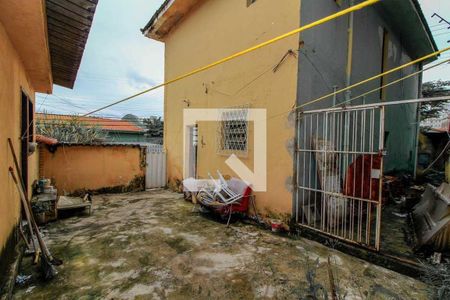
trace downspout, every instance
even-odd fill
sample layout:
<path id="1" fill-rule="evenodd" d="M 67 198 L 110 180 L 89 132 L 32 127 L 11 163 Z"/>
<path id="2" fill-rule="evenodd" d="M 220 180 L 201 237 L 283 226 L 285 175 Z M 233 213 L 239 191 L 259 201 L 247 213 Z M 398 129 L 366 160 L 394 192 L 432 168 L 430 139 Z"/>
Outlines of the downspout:
<path id="1" fill-rule="evenodd" d="M 354 20 L 354 14 L 352 11 L 349 15 L 348 28 L 348 45 L 347 58 L 346 79 L 346 87 L 350 86 L 351 85 L 352 65 L 353 56 L 353 52 Z M 347 90 L 345 97 L 347 102 L 351 99 L 351 90 Z M 354 5 L 354 0 L 350 0 L 349 5 L 350 7 Z"/>
<path id="2" fill-rule="evenodd" d="M 419 150 L 420 145 L 419 144 L 420 128 L 421 116 L 420 112 L 421 108 L 421 104 L 420 101 L 417 105 L 416 118 L 416 129 L 415 150 L 414 160 L 413 171 L 413 177 L 415 181 L 417 178 L 417 166 L 418 162 Z M 423 73 L 420 73 L 418 83 L 418 98 L 422 97 L 422 89 L 423 77 Z M 422 71 L 423 67 L 423 65 L 424 64 L 420 63 L 419 67 Z"/>

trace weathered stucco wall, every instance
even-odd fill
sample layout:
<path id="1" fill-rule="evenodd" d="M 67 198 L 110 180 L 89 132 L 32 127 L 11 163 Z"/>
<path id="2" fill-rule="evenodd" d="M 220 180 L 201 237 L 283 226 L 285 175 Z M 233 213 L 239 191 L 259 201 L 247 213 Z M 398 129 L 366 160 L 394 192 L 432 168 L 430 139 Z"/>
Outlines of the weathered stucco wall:
<path id="1" fill-rule="evenodd" d="M 20 135 L 21 113 L 21 89 L 34 101 L 34 90 L 30 85 L 24 66 L 1 22 L 0 23 L 0 254 L 2 253 L 6 243 L 11 235 L 20 215 L 20 199 L 16 188 L 8 172 L 8 168 L 14 166 L 12 155 L 7 142 L 8 137 L 12 139 L 17 155 L 20 160 Z M 36 153 L 29 157 L 29 181 L 30 185 L 37 177 Z"/>
<path id="2" fill-rule="evenodd" d="M 300 38 L 304 43 L 300 51 L 299 68 L 298 103 L 303 103 L 332 92 L 335 85 L 339 90 L 345 87 L 346 81 L 348 26 L 348 17 L 344 16 L 321 26 L 304 32 Z M 402 45 L 399 35 L 382 17 L 376 7 L 369 7 L 354 13 L 354 38 L 351 83 L 353 84 L 381 73 L 383 64 L 382 59 L 384 50 L 383 43 L 384 30 L 387 32 L 386 59 L 384 63 L 384 70 L 388 70 L 412 60 Z M 385 120 L 385 131 L 389 133 L 386 143 L 388 154 L 385 158 L 385 167 L 386 171 L 399 170 L 413 171 L 414 165 L 417 121 L 416 116 L 417 105 L 411 104 L 386 108 Z M 372 103 L 414 98 L 418 96 L 420 81 L 416 76 L 385 89 L 385 98 L 381 100 L 379 91 L 365 97 L 365 103 Z M 301 12 L 302 26 L 344 8 L 348 1 L 344 1 L 344 7 L 340 7 L 333 1 L 302 1 Z M 373 89 L 381 86 L 381 79 L 377 79 L 352 90 L 351 96 L 354 97 Z M 416 65 L 395 73 L 386 77 L 384 83 L 390 82 L 419 70 Z M 329 107 L 332 105 L 332 97 L 324 101 L 305 107 L 305 110 Z M 337 97 L 336 104 L 345 101 L 345 93 L 340 93 Z M 354 104 L 362 104 L 362 98 L 352 102 Z"/>
<path id="3" fill-rule="evenodd" d="M 97 146 L 93 145 L 65 146 L 58 146 L 53 153 L 49 151 L 47 147 L 40 145 L 40 178 L 50 178 L 58 190 L 59 195 L 78 193 L 85 191 L 90 191 L 119 192 L 131 190 L 141 190 L 144 188 L 145 158 L 140 147 L 136 146 Z"/>
<path id="4" fill-rule="evenodd" d="M 256 205 L 261 212 L 270 211 L 281 213 L 291 213 L 292 197 L 291 190 L 293 159 L 291 147 L 294 135 L 294 122 L 287 117 L 295 101 L 297 80 L 297 58 L 289 55 L 275 73 L 272 69 L 290 49 L 295 52 L 298 48 L 298 36 L 292 37 L 166 87 L 165 94 L 165 145 L 168 157 L 168 179 L 172 182 L 183 178 L 183 109 L 188 108 L 231 108 L 246 104 L 251 108 L 267 108 L 267 151 L 268 187 L 267 192 L 256 193 Z M 300 0 L 258 1 L 248 7 L 245 0 L 228 0 L 226 1 L 206 1 L 191 12 L 178 27 L 172 30 L 166 40 L 166 56 L 165 75 L 167 80 L 176 76 L 267 40 L 298 27 L 299 21 Z M 224 175 L 237 176 L 225 163 L 228 156 L 217 154 L 217 122 L 199 122 L 198 178 L 207 178 L 207 172 L 215 173 L 218 168 Z M 260 150 L 253 143 L 253 128 L 251 124 L 249 132 L 249 147 L 248 156 L 239 158 L 252 170 L 253 168 L 253 153 Z"/>

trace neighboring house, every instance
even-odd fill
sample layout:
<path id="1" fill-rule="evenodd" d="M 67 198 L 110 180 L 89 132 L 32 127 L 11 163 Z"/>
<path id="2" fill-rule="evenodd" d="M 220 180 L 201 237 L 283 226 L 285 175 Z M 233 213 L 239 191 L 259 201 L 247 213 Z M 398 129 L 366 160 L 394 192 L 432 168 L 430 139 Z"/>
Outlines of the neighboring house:
<path id="1" fill-rule="evenodd" d="M 267 192 L 256 193 L 256 205 L 261 212 L 298 217 L 303 199 L 297 189 L 308 175 L 319 172 L 313 162 L 306 165 L 301 153 L 295 153 L 303 143 L 313 144 L 315 136 L 300 131 L 306 126 L 303 118 L 296 124 L 295 114 L 289 114 L 293 107 L 346 86 L 368 78 L 437 50 L 430 31 L 417 1 L 384 0 L 373 6 L 339 18 L 245 55 L 216 67 L 169 85 L 165 88 L 164 127 L 164 144 L 167 151 L 167 167 L 169 182 L 174 183 L 188 177 L 208 178 L 208 173 L 220 169 L 224 174 L 236 176 L 226 163 L 229 153 L 233 152 L 252 170 L 255 151 L 261 150 L 252 144 L 254 126 L 244 121 L 231 123 L 198 122 L 198 148 L 188 137 L 185 150 L 183 144 L 183 110 L 195 108 L 241 108 L 244 116 L 247 108 L 267 108 Z M 165 43 L 165 78 L 169 80 L 188 72 L 349 7 L 349 1 L 322 0 L 316 1 L 285 0 L 281 1 L 263 0 L 172 0 L 165 2 L 142 30 L 145 36 Z M 385 159 L 385 170 L 413 171 L 416 154 L 417 104 L 386 107 L 384 123 L 387 155 Z M 415 77 L 358 100 L 354 104 L 418 98 L 421 82 L 420 77 Z M 326 108 L 408 74 L 419 70 L 422 66 L 413 66 L 352 90 L 352 94 L 340 95 L 301 109 L 303 110 Z M 309 153 L 312 162 L 319 157 L 311 149 Z M 317 119 L 318 126 L 323 126 L 325 121 Z M 189 128 L 191 137 L 196 129 Z M 335 123 L 331 128 L 342 128 Z M 378 137 L 379 129 L 371 139 Z M 320 145 L 315 145 L 319 154 Z M 380 127 L 380 121 L 374 125 Z"/>
<path id="2" fill-rule="evenodd" d="M 15 245 L 20 238 L 17 230 L 21 212 L 21 204 L 18 191 L 7 169 L 14 166 L 12 154 L 7 145 L 7 139 L 11 138 L 19 159 L 24 182 L 30 195 L 32 182 L 38 178 L 38 165 L 36 153 L 31 153 L 29 143 L 36 141 L 34 134 L 35 92 L 52 93 L 53 83 L 69 88 L 73 88 L 95 11 L 97 0 L 78 0 L 76 5 L 67 0 L 1 0 L 0 5 L 0 121 L 1 126 L 0 141 L 0 270 L 0 281 L 5 280 L 6 268 L 13 258 Z"/>
<path id="3" fill-rule="evenodd" d="M 37 123 L 42 122 L 46 124 L 52 124 L 53 121 L 56 127 L 62 122 L 69 122 L 72 120 L 77 120 L 82 126 L 93 127 L 98 127 L 103 133 L 102 140 L 106 142 L 121 142 L 119 143 L 128 142 L 149 142 L 145 134 L 145 129 L 142 128 L 130 121 L 121 119 L 116 119 L 93 117 L 84 117 L 72 115 L 47 114 L 37 113 Z"/>

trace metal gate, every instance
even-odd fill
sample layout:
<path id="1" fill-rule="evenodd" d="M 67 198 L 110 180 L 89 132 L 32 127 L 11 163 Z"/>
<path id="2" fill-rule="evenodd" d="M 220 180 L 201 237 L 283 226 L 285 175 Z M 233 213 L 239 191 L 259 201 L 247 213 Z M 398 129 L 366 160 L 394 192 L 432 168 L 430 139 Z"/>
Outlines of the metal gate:
<path id="1" fill-rule="evenodd" d="M 167 182 L 166 177 L 166 154 L 162 145 L 151 144 L 146 146 L 146 158 L 147 162 L 146 173 L 146 189 L 149 189 L 165 187 Z"/>
<path id="2" fill-rule="evenodd" d="M 356 243 L 365 247 L 379 250 L 380 246 L 384 134 L 384 106 L 366 106 L 347 108 L 337 108 L 300 112 L 297 119 L 296 180 L 296 192 L 294 204 L 294 213 L 297 223 L 303 226 L 349 242 Z"/>

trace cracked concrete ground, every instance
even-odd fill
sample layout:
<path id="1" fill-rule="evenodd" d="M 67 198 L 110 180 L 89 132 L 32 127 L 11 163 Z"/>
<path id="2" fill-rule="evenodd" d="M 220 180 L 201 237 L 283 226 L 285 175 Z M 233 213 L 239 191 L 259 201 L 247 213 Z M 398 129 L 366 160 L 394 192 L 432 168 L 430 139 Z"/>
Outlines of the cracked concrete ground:
<path id="1" fill-rule="evenodd" d="M 236 223 L 229 228 L 222 224 L 192 211 L 192 204 L 184 201 L 181 195 L 166 191 L 153 191 L 149 192 L 95 196 L 93 216 L 81 216 L 60 220 L 47 226 L 46 238 L 54 255 L 64 260 L 64 264 L 58 268 L 59 275 L 49 283 L 40 282 L 29 257 L 24 260 L 21 275 L 34 275 L 27 284 L 17 288 L 14 295 L 16 299 L 224 299 L 294 299 L 305 298 L 320 287 L 330 291 L 327 262 L 330 255 L 339 292 L 346 299 L 426 299 L 425 285 L 421 282 L 333 250 L 314 242 L 304 239 L 292 239 L 278 236 L 254 226 Z M 309 284 L 306 275 L 308 271 L 316 276 Z"/>

